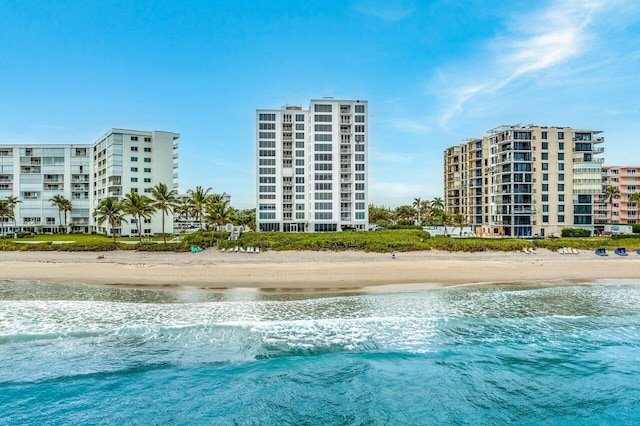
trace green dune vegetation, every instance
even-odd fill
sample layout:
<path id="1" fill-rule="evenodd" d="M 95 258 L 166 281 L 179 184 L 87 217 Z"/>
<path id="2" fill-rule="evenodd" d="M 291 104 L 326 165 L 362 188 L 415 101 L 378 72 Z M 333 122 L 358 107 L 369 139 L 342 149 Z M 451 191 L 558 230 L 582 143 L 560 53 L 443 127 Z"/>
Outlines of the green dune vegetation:
<path id="1" fill-rule="evenodd" d="M 28 238 L 2 240 L 0 250 L 13 251 L 96 251 L 127 250 L 184 252 L 190 250 L 192 246 L 225 248 L 242 247 L 258 247 L 262 250 L 274 250 L 278 251 L 291 250 L 330 251 L 356 250 L 375 252 L 438 250 L 458 252 L 507 251 L 520 251 L 524 248 L 545 248 L 554 251 L 563 247 L 572 247 L 577 249 L 590 250 L 600 247 L 611 249 L 618 247 L 624 247 L 631 252 L 640 247 L 640 235 L 604 237 L 541 239 L 529 240 L 512 238 L 506 239 L 430 237 L 428 233 L 417 229 L 399 229 L 370 232 L 302 233 L 263 233 L 249 232 L 242 234 L 238 240 L 228 240 L 229 234 L 209 231 L 200 231 L 172 239 L 164 245 L 162 237 L 144 239 L 141 244 L 136 237 L 124 238 L 117 238 L 115 244 L 111 237 L 100 235 L 82 235 L 76 234 L 38 235 Z"/>

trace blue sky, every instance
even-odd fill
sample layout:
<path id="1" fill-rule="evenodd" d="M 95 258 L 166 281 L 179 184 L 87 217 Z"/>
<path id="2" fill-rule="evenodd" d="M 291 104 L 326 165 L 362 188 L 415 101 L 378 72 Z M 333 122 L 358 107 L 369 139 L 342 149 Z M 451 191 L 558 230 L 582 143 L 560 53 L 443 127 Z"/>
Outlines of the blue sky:
<path id="1" fill-rule="evenodd" d="M 370 201 L 378 205 L 404 205 L 416 197 L 429 198 L 442 195 L 442 150 L 465 139 L 484 135 L 488 129 L 504 124 L 560 125 L 604 130 L 606 164 L 640 165 L 640 2 L 636 0 L 471 1 L 363 1 L 79 1 L 4 1 L 0 1 L 0 143 L 91 143 L 111 127 L 180 132 L 180 191 L 199 185 L 211 186 L 215 192 L 230 192 L 234 206 L 246 209 L 255 206 L 254 149 L 255 108 L 278 108 L 285 104 L 308 106 L 309 99 L 327 96 L 370 101 Z"/>

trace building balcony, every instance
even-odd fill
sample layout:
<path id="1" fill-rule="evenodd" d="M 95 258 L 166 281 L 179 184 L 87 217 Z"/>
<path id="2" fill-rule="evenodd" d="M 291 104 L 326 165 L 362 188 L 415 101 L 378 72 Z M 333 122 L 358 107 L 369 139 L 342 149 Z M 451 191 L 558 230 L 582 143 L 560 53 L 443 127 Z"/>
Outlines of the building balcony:
<path id="1" fill-rule="evenodd" d="M 179 175 L 178 173 L 174 173 L 173 175 L 173 179 L 178 179 Z"/>
<path id="2" fill-rule="evenodd" d="M 179 168 L 179 164 L 177 163 L 173 163 L 173 168 L 174 170 Z"/>
<path id="3" fill-rule="evenodd" d="M 179 148 L 179 143 L 174 143 L 173 146 L 173 150 L 175 150 Z"/>

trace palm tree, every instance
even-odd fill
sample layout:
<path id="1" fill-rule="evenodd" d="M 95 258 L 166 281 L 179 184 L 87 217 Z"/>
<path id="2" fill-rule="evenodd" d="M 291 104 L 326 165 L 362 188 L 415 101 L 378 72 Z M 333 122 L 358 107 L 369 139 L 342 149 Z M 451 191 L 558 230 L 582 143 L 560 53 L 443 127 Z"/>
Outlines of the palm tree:
<path id="1" fill-rule="evenodd" d="M 5 228 L 5 218 L 10 219 L 13 213 L 12 209 L 9 204 L 7 200 L 0 200 L 0 223 L 2 227 L 2 235 L 4 236 L 6 235 Z"/>
<path id="2" fill-rule="evenodd" d="M 421 198 L 417 197 L 416 199 L 415 197 L 412 205 L 417 211 L 418 215 L 417 217 L 418 225 L 421 224 L 421 208 L 422 202 Z"/>
<path id="3" fill-rule="evenodd" d="M 203 229 L 203 212 L 207 203 L 208 195 L 212 188 L 205 189 L 201 186 L 197 186 L 194 190 L 188 190 L 187 192 L 190 196 L 190 200 L 192 205 L 194 214 L 200 225 L 200 229 Z"/>
<path id="4" fill-rule="evenodd" d="M 65 228 L 66 226 L 66 217 L 67 207 L 70 211 L 70 201 L 63 196 L 58 194 L 49 199 L 48 201 L 51 202 L 51 205 L 58 208 L 59 212 L 59 224 L 60 222 L 59 229 L 62 225 L 62 212 L 64 212 L 65 218 Z"/>
<path id="5" fill-rule="evenodd" d="M 610 185 L 605 188 L 604 195 L 603 193 L 605 203 L 610 205 L 610 223 L 613 223 L 613 217 L 612 219 L 613 211 L 613 203 L 614 199 L 619 198 L 620 192 L 620 190 L 616 187 Z"/>
<path id="6" fill-rule="evenodd" d="M 458 213 L 452 216 L 452 222 L 454 226 L 454 231 L 456 227 L 459 227 L 462 234 L 462 228 L 465 224 L 466 220 L 466 218 L 462 213 Z"/>
<path id="7" fill-rule="evenodd" d="M 69 231 L 67 217 L 67 213 L 71 214 L 72 208 L 72 203 L 70 200 L 66 199 L 63 204 L 62 206 L 62 210 L 64 217 L 64 223 L 65 229 L 68 234 Z"/>
<path id="8" fill-rule="evenodd" d="M 15 214 L 15 208 L 18 204 L 23 202 L 17 197 L 12 195 L 6 198 L 6 200 L 9 206 L 11 213 L 12 218 L 13 216 L 14 224 L 14 233 L 15 235 L 15 230 L 17 226 Z"/>
<path id="9" fill-rule="evenodd" d="M 164 244 L 166 245 L 165 222 L 165 215 L 172 213 L 174 208 L 178 206 L 177 191 L 176 189 L 169 190 L 166 184 L 162 183 L 158 183 L 157 185 L 151 188 L 151 194 L 153 198 L 153 202 L 152 204 L 155 209 L 161 212 L 162 218 L 162 231 Z"/>
<path id="10" fill-rule="evenodd" d="M 131 190 L 131 192 L 125 195 L 121 205 L 123 213 L 126 215 L 131 215 L 136 223 L 137 232 L 139 237 L 139 243 L 142 244 L 142 219 L 149 219 L 154 214 L 155 210 L 153 206 L 153 200 L 145 195 L 141 195 L 137 192 Z"/>
<path id="11" fill-rule="evenodd" d="M 102 225 L 106 221 L 108 221 L 115 245 L 116 242 L 116 236 L 114 228 L 121 225 L 124 220 L 124 216 L 122 213 L 122 208 L 121 204 L 116 197 L 109 197 L 100 201 L 97 207 L 93 212 L 93 216 L 97 218 L 98 225 Z"/>
<path id="12" fill-rule="evenodd" d="M 440 197 L 435 197 L 431 202 L 431 207 L 433 210 L 442 211 L 444 210 L 444 202 L 442 198 Z"/>
<path id="13" fill-rule="evenodd" d="M 234 212 L 233 208 L 229 206 L 228 201 L 221 201 L 219 202 L 207 203 L 205 210 L 204 218 L 207 223 L 220 227 L 229 222 L 233 216 Z M 214 233 L 212 231 L 212 235 L 210 245 L 211 247 L 213 244 L 213 237 Z M 220 235 L 222 237 L 222 230 Z"/>
<path id="14" fill-rule="evenodd" d="M 636 192 L 632 194 L 631 194 L 628 199 L 629 203 L 635 203 L 636 205 L 640 204 L 640 192 Z"/>

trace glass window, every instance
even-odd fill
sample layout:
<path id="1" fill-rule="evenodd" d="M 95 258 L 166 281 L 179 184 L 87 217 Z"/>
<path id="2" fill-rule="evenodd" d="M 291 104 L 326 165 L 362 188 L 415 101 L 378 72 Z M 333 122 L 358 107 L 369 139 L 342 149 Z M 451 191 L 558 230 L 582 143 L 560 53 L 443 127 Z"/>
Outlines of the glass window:
<path id="1" fill-rule="evenodd" d="M 558 132 L 558 140 L 563 140 L 564 138 L 564 132 Z"/>

